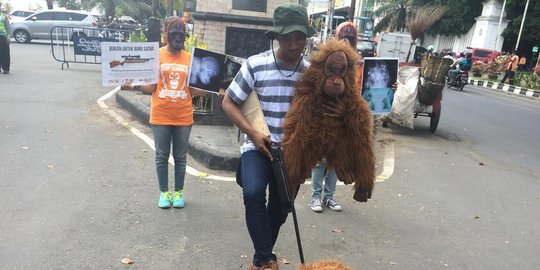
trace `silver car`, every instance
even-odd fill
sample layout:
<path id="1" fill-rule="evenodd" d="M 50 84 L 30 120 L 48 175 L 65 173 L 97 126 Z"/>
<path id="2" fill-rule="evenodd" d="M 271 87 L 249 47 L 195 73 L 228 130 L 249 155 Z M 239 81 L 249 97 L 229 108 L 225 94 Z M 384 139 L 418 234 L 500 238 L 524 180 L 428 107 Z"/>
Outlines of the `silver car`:
<path id="1" fill-rule="evenodd" d="M 97 27 L 97 21 L 90 13 L 82 11 L 64 10 L 46 10 L 34 14 L 21 21 L 12 23 L 10 29 L 12 37 L 19 43 L 25 43 L 29 42 L 33 39 L 51 39 L 51 29 L 58 26 L 65 27 L 69 27 L 69 33 L 60 33 L 53 31 L 54 38 L 63 38 L 72 40 L 75 35 L 84 35 L 82 28 L 78 31 L 76 27 Z"/>

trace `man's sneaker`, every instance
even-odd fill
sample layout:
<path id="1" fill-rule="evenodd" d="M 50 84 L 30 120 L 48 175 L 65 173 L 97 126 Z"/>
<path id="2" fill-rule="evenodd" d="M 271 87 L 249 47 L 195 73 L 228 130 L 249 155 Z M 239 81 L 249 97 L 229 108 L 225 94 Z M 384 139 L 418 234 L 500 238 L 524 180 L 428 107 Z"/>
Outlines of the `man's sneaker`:
<path id="1" fill-rule="evenodd" d="M 323 201 L 323 202 L 326 206 L 332 210 L 337 211 L 341 211 L 342 209 L 341 205 L 338 204 L 333 198 L 327 199 L 325 198 Z"/>
<path id="2" fill-rule="evenodd" d="M 323 211 L 322 204 L 320 198 L 312 198 L 311 205 L 311 209 L 315 212 L 321 212 Z"/>
<path id="3" fill-rule="evenodd" d="M 176 208 L 180 208 L 184 207 L 184 201 L 183 190 L 179 190 L 179 191 L 174 192 L 173 197 L 173 202 L 172 206 Z"/>
<path id="4" fill-rule="evenodd" d="M 161 208 L 170 208 L 171 206 L 171 192 L 161 192 L 160 195 L 158 206 Z"/>

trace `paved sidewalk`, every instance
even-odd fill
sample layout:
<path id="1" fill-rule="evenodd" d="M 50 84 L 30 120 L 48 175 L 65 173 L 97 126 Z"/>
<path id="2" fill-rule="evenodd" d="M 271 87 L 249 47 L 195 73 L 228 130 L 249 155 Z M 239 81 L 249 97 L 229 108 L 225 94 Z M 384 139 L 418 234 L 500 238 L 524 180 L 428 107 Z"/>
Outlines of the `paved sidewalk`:
<path id="1" fill-rule="evenodd" d="M 239 162 L 240 154 L 237 130 L 234 126 L 229 126 L 201 125 L 194 124 L 190 136 L 188 153 L 199 162 L 208 168 L 218 170 L 236 171 Z M 121 107 L 129 112 L 139 121 L 144 124 L 149 125 L 150 105 L 150 95 L 142 93 L 141 91 L 129 91 L 121 90 L 116 93 L 116 101 Z"/>
<path id="2" fill-rule="evenodd" d="M 469 82 L 473 85 L 488 88 L 497 91 L 504 92 L 517 95 L 529 97 L 535 99 L 540 99 L 540 90 L 529 89 L 501 83 L 495 83 L 488 81 L 470 79 Z"/>

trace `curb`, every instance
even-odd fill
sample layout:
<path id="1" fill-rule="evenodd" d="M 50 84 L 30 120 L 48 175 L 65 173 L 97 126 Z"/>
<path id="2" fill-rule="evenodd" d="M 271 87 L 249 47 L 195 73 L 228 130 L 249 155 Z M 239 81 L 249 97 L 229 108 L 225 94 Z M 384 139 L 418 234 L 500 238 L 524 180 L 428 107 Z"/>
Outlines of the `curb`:
<path id="1" fill-rule="evenodd" d="M 232 152 L 229 148 L 224 150 L 208 142 L 203 135 L 210 132 L 208 130 L 195 124 L 194 123 L 189 141 L 188 153 L 196 160 L 202 164 L 207 168 L 217 170 L 236 171 L 240 160 L 240 153 L 238 147 L 234 147 Z M 149 122 L 150 110 L 150 99 L 142 96 L 150 97 L 149 95 L 143 94 L 136 91 L 118 91 L 115 95 L 116 101 L 119 106 L 127 111 L 135 117 L 138 121 L 147 126 L 150 126 Z M 213 128 L 226 130 L 230 127 L 213 127 Z"/>
<path id="2" fill-rule="evenodd" d="M 469 79 L 469 83 L 473 85 L 492 89 L 511 94 L 518 95 L 540 100 L 540 91 L 538 90 L 524 88 L 506 84 L 499 83 L 495 83 L 488 81 L 477 80 Z"/>

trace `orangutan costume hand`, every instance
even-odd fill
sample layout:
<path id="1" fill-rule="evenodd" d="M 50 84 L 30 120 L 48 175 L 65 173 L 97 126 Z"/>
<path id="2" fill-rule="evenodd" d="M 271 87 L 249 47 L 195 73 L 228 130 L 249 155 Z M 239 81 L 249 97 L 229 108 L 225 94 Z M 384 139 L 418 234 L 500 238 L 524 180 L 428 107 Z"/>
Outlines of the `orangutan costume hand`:
<path id="1" fill-rule="evenodd" d="M 356 65 L 360 56 L 345 41 L 329 40 L 311 58 L 311 65 L 303 74 L 297 85 L 294 97 L 283 126 L 285 135 L 282 142 L 285 163 L 292 194 L 297 194 L 297 187 L 309 177 L 317 162 L 326 157 L 329 169 L 335 169 L 338 179 L 346 184 L 354 184 L 355 191 L 353 198 L 358 201 L 365 202 L 371 197 L 375 178 L 375 159 L 373 149 L 373 124 L 372 113 L 367 103 L 361 96 L 356 84 Z M 344 117 L 336 117 L 324 109 L 328 102 L 344 103 Z"/>

